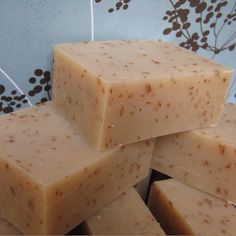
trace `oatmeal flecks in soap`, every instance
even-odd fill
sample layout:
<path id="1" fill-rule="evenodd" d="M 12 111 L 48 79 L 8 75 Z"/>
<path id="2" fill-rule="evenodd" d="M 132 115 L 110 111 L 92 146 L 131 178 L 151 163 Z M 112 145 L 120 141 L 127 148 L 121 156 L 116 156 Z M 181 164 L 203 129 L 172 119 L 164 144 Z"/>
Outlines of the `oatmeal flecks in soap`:
<path id="1" fill-rule="evenodd" d="M 152 185 L 149 203 L 150 208 L 153 214 L 160 223 L 167 234 L 172 235 L 234 235 L 236 228 L 235 224 L 236 220 L 236 211 L 234 207 L 225 203 L 225 202 L 208 194 L 177 181 L 173 179 L 158 181 Z"/>
<path id="2" fill-rule="evenodd" d="M 0 213 L 0 235 L 22 235 L 16 228 L 2 217 Z"/>
<path id="3" fill-rule="evenodd" d="M 158 138 L 156 140 L 152 163 L 152 168 L 176 178 L 181 181 L 210 193 L 224 200 L 236 202 L 236 184 L 235 180 L 236 176 L 236 106 L 232 104 L 226 104 L 224 110 L 219 126 L 180 133 Z"/>
<path id="4" fill-rule="evenodd" d="M 159 224 L 155 219 L 137 192 L 132 188 L 124 193 L 100 211 L 98 212 L 92 217 L 85 221 L 84 225 L 85 233 L 92 235 L 165 235 Z"/>
<path id="5" fill-rule="evenodd" d="M 101 150 L 121 144 L 125 144 L 178 132 L 215 125 L 218 123 L 230 81 L 232 70 L 175 45 L 161 41 L 133 41 L 84 42 L 59 45 L 55 47 L 54 76 L 54 86 L 53 91 L 54 105 L 80 132 L 87 142 L 97 150 Z"/>
<path id="6" fill-rule="evenodd" d="M 50 103 L 45 104 L 0 117 L 0 210 L 5 218 L 25 234 L 65 234 L 103 207 L 124 191 L 131 187 L 145 177 L 149 170 L 154 143 L 153 141 L 145 141 L 101 152 L 97 152 L 92 149 Z"/>

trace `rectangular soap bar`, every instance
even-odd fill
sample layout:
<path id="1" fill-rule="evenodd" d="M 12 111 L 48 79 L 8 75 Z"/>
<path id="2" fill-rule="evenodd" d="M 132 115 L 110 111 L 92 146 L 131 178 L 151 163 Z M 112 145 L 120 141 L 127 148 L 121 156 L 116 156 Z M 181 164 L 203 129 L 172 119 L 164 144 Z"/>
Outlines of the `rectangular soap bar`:
<path id="1" fill-rule="evenodd" d="M 236 202 L 236 184 L 235 180 L 236 176 L 236 106 L 228 103 L 225 107 L 221 122 L 220 122 L 219 126 L 191 131 L 170 135 L 156 139 L 152 163 L 152 168 L 158 170 L 179 180 L 203 190 L 225 200 Z"/>
<path id="2" fill-rule="evenodd" d="M 165 234 L 159 224 L 155 219 L 137 192 L 132 188 L 127 191 L 122 193 L 122 195 L 117 198 L 111 203 L 104 208 L 98 212 L 84 223 L 84 230 L 85 234 L 94 235 L 163 235 Z"/>
<path id="3" fill-rule="evenodd" d="M 149 188 L 150 179 L 151 175 L 151 168 L 148 175 L 149 176 L 147 176 L 142 180 L 139 182 L 134 186 L 136 191 L 137 191 L 144 201 L 146 201 L 147 196 Z"/>
<path id="4" fill-rule="evenodd" d="M 0 235 L 22 235 L 16 228 L 2 217 L 0 213 Z"/>
<path id="5" fill-rule="evenodd" d="M 226 204 L 225 202 L 215 197 L 177 181 L 173 179 L 158 181 L 153 184 L 150 195 L 149 205 L 152 212 L 167 234 L 172 235 L 235 235 L 236 229 L 236 209 L 231 205 Z"/>
<path id="6" fill-rule="evenodd" d="M 52 107 L 51 103 L 39 106 L 6 115 L 0 117 L 0 211 L 5 218 L 25 234 L 65 234 L 111 201 L 117 196 L 141 180 L 148 174 L 154 143 L 153 141 L 145 141 L 100 152 L 94 151 L 58 112 Z"/>
<path id="7" fill-rule="evenodd" d="M 91 42 L 64 44 L 55 47 L 54 68 L 54 84 L 53 91 L 54 105 L 80 132 L 87 142 L 97 150 L 101 150 L 121 144 L 125 144 L 187 130 L 215 125 L 218 123 L 230 82 L 232 70 L 208 60 L 176 45 L 160 41 L 119 41 Z"/>

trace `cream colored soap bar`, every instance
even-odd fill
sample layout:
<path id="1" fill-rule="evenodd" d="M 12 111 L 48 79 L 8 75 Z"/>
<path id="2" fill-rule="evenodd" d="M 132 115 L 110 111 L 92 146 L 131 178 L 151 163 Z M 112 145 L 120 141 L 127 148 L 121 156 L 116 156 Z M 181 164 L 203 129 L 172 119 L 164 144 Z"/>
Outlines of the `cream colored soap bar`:
<path id="1" fill-rule="evenodd" d="M 0 235 L 21 235 L 21 233 L 12 225 L 3 218 L 2 218 L 0 214 Z"/>
<path id="2" fill-rule="evenodd" d="M 151 175 L 151 168 L 147 177 L 146 177 L 134 186 L 136 191 L 137 191 L 144 201 L 146 201 L 147 196 L 149 188 L 150 179 Z"/>
<path id="3" fill-rule="evenodd" d="M 154 142 L 150 141 L 145 141 L 101 152 L 96 152 L 79 136 L 65 119 L 49 103 L 44 105 L 35 107 L 0 117 L 0 211 L 5 218 L 25 234 L 64 234 L 68 232 L 80 223 L 102 208 L 117 196 L 141 180 L 148 174 Z"/>
<path id="4" fill-rule="evenodd" d="M 152 168 L 171 176 L 223 199 L 236 202 L 236 184 L 235 180 L 236 176 L 236 106 L 228 104 L 225 107 L 223 117 L 218 127 L 202 129 L 157 138 L 152 163 Z"/>
<path id="5" fill-rule="evenodd" d="M 111 203 L 85 222 L 84 225 L 85 234 L 98 235 L 165 235 L 159 224 L 155 219 L 137 192 L 133 188 L 125 192 Z"/>
<path id="6" fill-rule="evenodd" d="M 160 223 L 167 234 L 190 235 L 235 235 L 236 229 L 236 209 L 232 206 L 227 204 L 223 201 L 208 194 L 172 179 L 159 181 L 153 184 L 151 191 L 149 203 L 150 208 L 153 214 Z"/>
<path id="7" fill-rule="evenodd" d="M 232 70 L 201 57 L 178 46 L 161 41 L 109 41 L 105 42 L 90 42 L 66 44 L 55 46 L 54 71 L 54 86 L 53 90 L 54 106 L 76 127 L 85 138 L 97 151 L 121 144 L 127 144 L 151 138 L 187 130 L 215 125 L 218 123 L 230 81 Z"/>

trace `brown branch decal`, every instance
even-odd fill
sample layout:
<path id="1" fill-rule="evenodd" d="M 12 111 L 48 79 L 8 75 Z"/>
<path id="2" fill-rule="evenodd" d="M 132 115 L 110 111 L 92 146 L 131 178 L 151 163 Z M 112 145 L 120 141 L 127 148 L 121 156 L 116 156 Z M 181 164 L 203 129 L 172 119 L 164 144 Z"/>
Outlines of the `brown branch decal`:
<path id="1" fill-rule="evenodd" d="M 45 93 L 46 91 L 46 96 L 43 97 L 41 96 L 40 100 L 35 103 L 37 104 L 43 102 L 45 102 L 51 100 L 51 73 L 48 71 L 44 71 L 41 69 L 36 69 L 34 72 L 34 77 L 33 75 L 30 79 L 29 77 L 29 83 L 35 86 L 28 92 L 29 97 L 33 97 L 37 94 Z M 10 113 L 15 111 L 23 106 L 23 104 L 27 104 L 28 102 L 25 94 L 21 94 L 16 90 L 14 89 L 10 91 L 8 91 L 6 86 L 4 84 L 0 84 L 0 114 L 3 113 Z"/>
<path id="2" fill-rule="evenodd" d="M 228 5 L 228 1 L 220 0 L 213 0 L 209 1 L 199 0 L 179 0 L 174 2 L 173 0 L 169 0 L 172 8 L 171 10 L 167 10 L 163 19 L 172 25 L 164 30 L 162 34 L 167 35 L 171 33 L 175 33 L 176 37 L 184 40 L 178 45 L 190 50 L 197 52 L 200 48 L 208 51 L 213 53 L 212 58 L 217 54 L 225 50 L 229 50 L 230 51 L 234 50 L 236 43 L 236 36 L 235 23 L 233 27 L 232 25 L 236 20 L 236 0 L 233 5 L 228 14 L 222 14 L 222 10 Z M 222 42 L 219 42 L 219 37 L 224 34 L 224 28 L 231 26 L 232 30 L 232 34 L 228 38 Z M 190 13 L 195 15 L 195 22 L 199 27 L 199 32 L 191 32 L 191 26 L 194 22 L 190 22 L 189 17 Z M 213 41 L 209 41 L 210 35 Z"/>
<path id="3" fill-rule="evenodd" d="M 9 93 L 6 88 L 3 84 L 0 84 L 0 113 L 10 113 L 21 107 L 24 103 L 25 104 L 29 102 L 25 99 L 26 97 L 25 95 L 21 95 L 18 91 L 14 89 Z"/>
<path id="4" fill-rule="evenodd" d="M 123 10 L 124 10 L 128 9 L 129 5 L 129 3 L 132 1 L 130 0 L 118 0 L 120 1 L 116 1 L 115 6 L 112 7 L 108 9 L 109 14 L 110 13 L 114 12 L 114 10 L 118 11 L 122 9 Z M 96 3 L 98 3 L 102 2 L 102 0 L 95 0 Z"/>
<path id="5" fill-rule="evenodd" d="M 51 88 L 51 84 L 50 86 L 51 78 L 51 73 L 48 71 L 44 71 L 41 69 L 36 69 L 34 72 L 34 76 L 30 78 L 29 79 L 30 84 L 34 84 L 34 88 L 28 92 L 28 95 L 31 97 L 35 96 L 35 95 L 45 91 L 47 95 L 46 97 L 40 98 L 42 99 L 38 102 L 36 103 L 45 102 L 51 100 L 51 94 L 50 96 Z"/>

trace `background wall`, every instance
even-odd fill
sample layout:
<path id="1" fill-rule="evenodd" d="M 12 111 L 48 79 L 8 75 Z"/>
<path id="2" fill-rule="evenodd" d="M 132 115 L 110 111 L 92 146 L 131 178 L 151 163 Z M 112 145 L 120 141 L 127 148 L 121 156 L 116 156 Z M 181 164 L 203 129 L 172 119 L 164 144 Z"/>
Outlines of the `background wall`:
<path id="1" fill-rule="evenodd" d="M 0 0 L 0 114 L 7 113 L 17 109 L 51 99 L 51 86 L 53 55 L 53 46 L 58 43 L 93 40 L 126 39 L 161 39 L 176 43 L 188 49 L 236 69 L 236 0 L 144 0 L 18 0 Z M 236 83 L 229 93 L 229 100 L 236 103 Z M 12 82 L 22 90 L 22 94 L 16 89 Z"/>

